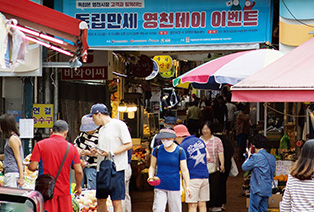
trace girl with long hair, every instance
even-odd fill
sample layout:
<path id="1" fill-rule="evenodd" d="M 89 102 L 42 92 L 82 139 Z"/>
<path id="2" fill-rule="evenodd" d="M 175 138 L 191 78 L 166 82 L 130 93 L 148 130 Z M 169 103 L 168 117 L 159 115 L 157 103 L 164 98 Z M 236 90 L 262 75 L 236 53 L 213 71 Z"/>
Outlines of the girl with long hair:
<path id="1" fill-rule="evenodd" d="M 16 122 L 14 116 L 10 114 L 4 114 L 0 116 L 0 128 L 3 134 L 6 141 L 4 148 L 4 168 L 5 172 L 3 185 L 10 187 L 20 187 L 24 184 L 23 173 L 23 168 L 22 161 L 24 157 L 23 149 L 21 141 L 19 138 L 20 134 L 18 130 Z"/>

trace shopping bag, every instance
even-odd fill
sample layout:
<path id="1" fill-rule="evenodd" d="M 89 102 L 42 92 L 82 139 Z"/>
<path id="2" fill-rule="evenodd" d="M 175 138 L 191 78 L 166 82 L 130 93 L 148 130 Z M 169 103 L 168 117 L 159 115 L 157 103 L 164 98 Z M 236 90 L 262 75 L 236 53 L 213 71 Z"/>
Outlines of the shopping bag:
<path id="1" fill-rule="evenodd" d="M 52 176 L 48 174 L 42 174 L 36 179 L 35 184 L 35 190 L 40 192 L 42 195 L 44 199 L 44 201 L 49 200 L 50 200 L 53 198 L 55 183 L 55 178 Z"/>
<path id="2" fill-rule="evenodd" d="M 109 192 L 112 191 L 113 187 L 112 179 L 116 174 L 116 168 L 115 164 L 113 160 L 113 157 L 109 151 L 109 155 L 100 163 L 99 170 L 97 173 L 96 178 L 96 188 L 99 189 L 100 189 L 105 192 Z"/>
<path id="3" fill-rule="evenodd" d="M 236 177 L 239 173 L 237 166 L 233 157 L 231 159 L 231 168 L 229 174 L 229 176 L 234 177 Z"/>

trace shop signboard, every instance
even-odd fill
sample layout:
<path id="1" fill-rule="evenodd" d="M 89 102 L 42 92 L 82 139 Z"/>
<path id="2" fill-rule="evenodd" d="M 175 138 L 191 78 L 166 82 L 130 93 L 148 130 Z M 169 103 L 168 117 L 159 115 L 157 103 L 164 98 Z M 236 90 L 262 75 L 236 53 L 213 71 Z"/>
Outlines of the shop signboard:
<path id="1" fill-rule="evenodd" d="M 53 125 L 53 104 L 33 104 L 33 112 L 34 128 L 51 128 Z"/>
<path id="2" fill-rule="evenodd" d="M 90 47 L 123 47 L 152 46 L 172 46 L 207 45 L 263 43 L 267 41 L 271 42 L 272 18 L 272 0 L 241 0 L 237 1 L 203 0 L 175 0 L 171 1 L 167 0 L 152 1 L 144 0 L 113 0 L 109 1 L 97 0 L 63 0 L 61 4 L 56 0 L 55 8 L 68 15 L 87 22 L 89 28 L 88 33 L 88 43 Z"/>
<path id="3" fill-rule="evenodd" d="M 112 76 L 111 71 L 107 71 L 110 67 L 108 66 L 110 58 L 109 57 L 113 58 L 111 54 L 106 51 L 90 51 L 89 50 L 88 55 L 87 63 L 83 63 L 81 67 L 76 69 L 72 68 L 62 68 L 61 71 L 61 79 L 64 80 L 103 80 L 112 79 Z"/>

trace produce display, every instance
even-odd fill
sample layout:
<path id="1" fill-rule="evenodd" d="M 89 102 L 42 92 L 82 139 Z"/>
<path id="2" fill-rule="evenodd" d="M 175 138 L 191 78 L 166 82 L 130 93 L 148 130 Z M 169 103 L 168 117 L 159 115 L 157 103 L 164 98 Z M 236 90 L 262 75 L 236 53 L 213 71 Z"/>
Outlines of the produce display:
<path id="1" fill-rule="evenodd" d="M 132 160 L 136 160 L 143 161 L 145 160 L 148 152 L 149 151 L 144 148 L 145 147 L 139 146 L 133 146 L 133 149 Z"/>
<path id="2" fill-rule="evenodd" d="M 28 167 L 29 166 L 24 166 L 24 181 L 23 188 L 30 189 L 34 189 L 35 187 L 35 182 L 38 175 L 38 171 L 34 171 L 34 172 L 29 170 Z M 31 162 L 30 161 L 31 154 L 30 154 L 26 156 L 27 157 L 23 160 L 23 164 L 25 165 L 27 165 Z"/>
<path id="3" fill-rule="evenodd" d="M 82 195 L 76 196 L 74 198 L 74 195 L 72 196 L 73 198 L 72 202 L 72 204 L 74 200 L 73 209 L 73 211 L 82 212 L 95 212 L 97 211 L 97 207 L 96 190 L 83 190 L 81 194 Z M 109 211 L 113 210 L 112 209 L 112 202 L 110 199 L 110 197 L 107 198 L 107 202 L 106 204 Z M 71 189 L 72 193 L 74 192 L 75 184 L 76 183 L 72 183 L 71 185 Z M 76 209 L 79 208 L 79 210 Z"/>

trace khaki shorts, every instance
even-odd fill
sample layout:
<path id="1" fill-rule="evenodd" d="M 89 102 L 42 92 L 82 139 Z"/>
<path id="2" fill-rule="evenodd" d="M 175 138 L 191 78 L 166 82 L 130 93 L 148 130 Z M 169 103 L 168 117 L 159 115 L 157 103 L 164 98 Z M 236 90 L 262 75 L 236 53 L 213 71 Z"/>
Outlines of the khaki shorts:
<path id="1" fill-rule="evenodd" d="M 208 178 L 204 178 L 206 179 L 191 179 L 190 182 L 190 187 L 192 195 L 192 198 L 189 198 L 187 194 L 185 197 L 186 197 L 185 200 L 186 203 L 196 203 L 200 201 L 208 201 L 210 200 L 209 195 L 209 182 Z"/>

